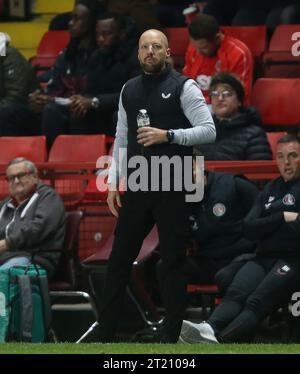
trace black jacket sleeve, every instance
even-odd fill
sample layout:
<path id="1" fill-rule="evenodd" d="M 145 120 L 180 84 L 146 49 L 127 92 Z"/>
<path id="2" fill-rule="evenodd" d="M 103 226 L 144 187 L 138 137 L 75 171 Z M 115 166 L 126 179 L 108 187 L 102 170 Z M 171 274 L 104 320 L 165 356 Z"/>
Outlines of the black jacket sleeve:
<path id="1" fill-rule="evenodd" d="M 49 95 L 54 96 L 64 96 L 64 89 L 65 91 L 64 85 L 62 81 L 63 71 L 64 71 L 65 57 L 65 50 L 59 54 L 52 68 L 51 73 L 51 77 L 49 81 L 46 89 L 46 93 Z"/>
<path id="2" fill-rule="evenodd" d="M 241 176 L 237 175 L 236 177 L 235 175 L 235 182 L 236 190 L 237 194 L 246 214 L 248 213 L 253 206 L 253 205 L 258 194 L 258 190 L 256 186 L 253 183 Z"/>
<path id="3" fill-rule="evenodd" d="M 244 220 L 243 228 L 244 230 L 244 234 L 248 239 L 253 240 L 259 240 L 269 235 L 278 230 L 280 226 L 284 223 L 284 216 L 283 212 L 278 212 L 262 218 L 263 207 L 264 201 L 264 195 L 262 191 L 257 198 L 252 209 L 250 211 Z"/>
<path id="4" fill-rule="evenodd" d="M 272 152 L 268 141 L 265 132 L 263 128 L 258 126 L 252 126 L 251 135 L 249 139 L 248 145 L 245 152 L 246 154 L 245 159 L 248 160 L 271 160 L 272 158 Z"/>

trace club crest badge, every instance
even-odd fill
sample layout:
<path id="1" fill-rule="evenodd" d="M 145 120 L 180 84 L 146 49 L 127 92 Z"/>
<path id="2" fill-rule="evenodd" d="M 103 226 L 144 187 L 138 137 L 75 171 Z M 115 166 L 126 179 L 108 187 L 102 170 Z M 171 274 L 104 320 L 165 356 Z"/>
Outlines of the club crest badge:
<path id="1" fill-rule="evenodd" d="M 225 205 L 221 203 L 218 203 L 213 206 L 213 213 L 215 216 L 220 217 L 224 215 L 226 211 L 226 209 Z"/>
<path id="2" fill-rule="evenodd" d="M 284 205 L 286 205 L 290 206 L 295 204 L 295 197 L 291 194 L 287 194 L 283 197 L 282 201 Z"/>

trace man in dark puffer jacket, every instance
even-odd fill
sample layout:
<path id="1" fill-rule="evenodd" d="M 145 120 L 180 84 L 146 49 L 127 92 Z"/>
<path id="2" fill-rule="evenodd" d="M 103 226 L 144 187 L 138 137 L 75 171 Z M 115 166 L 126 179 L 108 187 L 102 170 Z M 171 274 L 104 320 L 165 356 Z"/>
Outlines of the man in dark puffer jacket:
<path id="1" fill-rule="evenodd" d="M 216 128 L 216 139 L 215 143 L 198 146 L 197 149 L 202 152 L 206 160 L 268 160 L 272 159 L 272 153 L 264 130 L 261 126 L 261 119 L 255 107 L 243 107 L 244 93 L 244 89 L 240 81 L 234 76 L 228 73 L 223 72 L 214 76 L 211 82 L 210 89 L 210 94 L 214 120 Z"/>

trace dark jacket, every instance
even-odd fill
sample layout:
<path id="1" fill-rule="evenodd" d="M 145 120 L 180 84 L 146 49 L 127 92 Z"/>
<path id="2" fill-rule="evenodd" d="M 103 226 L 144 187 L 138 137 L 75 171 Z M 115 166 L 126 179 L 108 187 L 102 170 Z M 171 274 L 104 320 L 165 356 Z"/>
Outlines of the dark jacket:
<path id="1" fill-rule="evenodd" d="M 244 235 L 250 239 L 259 241 L 257 249 L 257 253 L 264 256 L 282 258 L 286 260 L 292 258 L 300 260 L 299 244 L 300 242 L 300 214 L 294 222 L 285 223 L 283 211 L 287 211 L 300 213 L 300 179 L 288 182 L 286 182 L 280 177 L 268 183 L 257 199 L 253 207 L 245 219 L 244 224 Z"/>
<path id="2" fill-rule="evenodd" d="M 0 107 L 7 104 L 14 103 L 27 103 L 28 94 L 34 90 L 37 86 L 37 82 L 32 68 L 30 64 L 21 54 L 18 50 L 7 45 L 6 48 L 6 56 L 0 56 Z"/>
<path id="3" fill-rule="evenodd" d="M 8 198 L 1 202 L 0 207 L 0 240 L 6 239 L 10 250 L 0 253 L 0 263 L 4 262 L 10 258 L 18 256 L 24 256 L 31 257 L 32 254 L 39 252 L 34 257 L 33 261 L 44 267 L 47 271 L 49 276 L 53 275 L 58 265 L 60 254 L 57 250 L 61 250 L 63 244 L 65 232 L 65 215 L 63 203 L 58 194 L 50 187 L 39 183 L 35 193 L 16 208 L 11 198 Z"/>
<path id="4" fill-rule="evenodd" d="M 212 144 L 201 145 L 196 148 L 203 153 L 205 160 L 272 160 L 272 153 L 264 130 L 261 126 L 261 122 L 260 117 L 257 111 L 254 107 L 244 107 L 241 112 L 236 115 L 232 120 L 224 120 L 220 121 L 215 115 L 213 117 L 216 128 L 216 141 Z"/>
<path id="5" fill-rule="evenodd" d="M 94 53 L 89 68 L 89 72 L 87 76 L 87 82 L 84 95 L 93 97 L 97 96 L 100 102 L 98 111 L 103 112 L 109 112 L 117 110 L 120 93 L 124 84 L 130 79 L 141 73 L 141 68 L 137 56 L 137 41 L 135 37 L 124 40 L 112 53 L 107 54 L 101 53 L 98 49 Z"/>
<path id="6" fill-rule="evenodd" d="M 202 201 L 196 205 L 194 216 L 195 221 L 194 226 L 194 236 L 199 254 L 202 256 L 213 258 L 215 260 L 220 259 L 229 261 L 235 257 L 244 253 L 254 252 L 255 243 L 245 238 L 243 234 L 243 220 L 251 208 L 253 204 L 258 192 L 255 186 L 250 182 L 241 176 L 228 173 L 208 172 L 207 181 L 204 192 L 204 197 Z"/>
<path id="7" fill-rule="evenodd" d="M 46 89 L 46 93 L 52 96 L 65 97 L 69 97 L 76 94 L 82 94 L 86 88 L 86 77 L 91 57 L 94 51 L 94 47 L 89 49 L 78 49 L 71 59 L 66 57 L 67 49 L 63 50 L 56 59 L 54 66 L 51 70 L 51 76 Z"/>
<path id="8" fill-rule="evenodd" d="M 87 75 L 86 88 L 83 94 L 88 97 L 97 97 L 99 100 L 99 108 L 90 110 L 86 117 L 81 121 L 88 122 L 86 127 L 91 126 L 96 133 L 103 133 L 109 135 L 115 135 L 115 131 L 117 115 L 118 103 L 121 90 L 126 81 L 135 76 L 140 74 L 141 70 L 137 55 L 137 42 L 135 37 L 130 37 L 121 43 L 112 53 L 104 54 L 96 50 L 91 60 L 89 67 L 89 71 Z"/>

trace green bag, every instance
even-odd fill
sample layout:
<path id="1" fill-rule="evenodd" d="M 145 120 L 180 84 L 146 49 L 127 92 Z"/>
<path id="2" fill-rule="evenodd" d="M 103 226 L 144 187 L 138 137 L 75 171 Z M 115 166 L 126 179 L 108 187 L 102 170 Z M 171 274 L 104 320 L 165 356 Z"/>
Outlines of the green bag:
<path id="1" fill-rule="evenodd" d="M 0 270 L 0 341 L 24 341 L 37 343 L 46 341 L 48 339 L 51 325 L 51 308 L 48 285 L 47 275 L 45 270 L 35 265 L 29 265 L 27 266 L 18 266 L 5 270 Z M 1 299 L 5 300 L 5 308 L 1 307 Z M 4 309 L 6 311 L 1 313 Z"/>
<path id="2" fill-rule="evenodd" d="M 9 271 L 8 269 L 6 270 L 0 270 L 0 343 L 1 343 L 5 342 L 6 338 L 9 321 L 8 295 L 9 279 Z"/>

